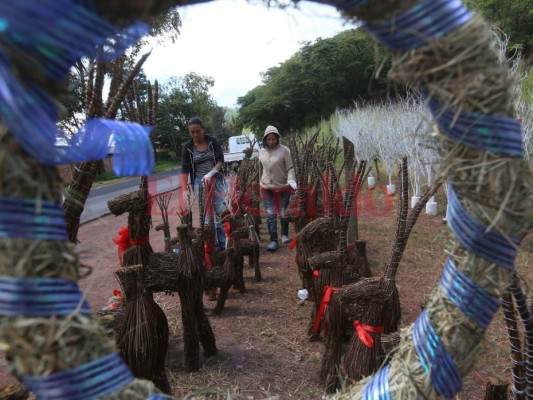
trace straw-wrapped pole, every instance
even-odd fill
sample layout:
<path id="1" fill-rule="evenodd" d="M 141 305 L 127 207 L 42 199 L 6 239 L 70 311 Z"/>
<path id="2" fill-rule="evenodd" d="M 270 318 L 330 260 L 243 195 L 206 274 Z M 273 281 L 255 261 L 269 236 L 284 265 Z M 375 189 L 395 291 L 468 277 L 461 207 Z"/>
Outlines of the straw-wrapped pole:
<path id="1" fill-rule="evenodd" d="M 136 1 L 121 2 L 119 11 L 114 3 L 95 1 L 96 8 L 86 6 L 85 2 L 55 1 L 51 2 L 17 2 L 3 7 L 2 18 L 9 20 L 2 34 L 2 104 L 14 108 L 2 108 L 0 116 L 0 185 L 2 189 L 0 219 L 4 234 L 0 240 L 0 279 L 2 283 L 2 310 L 0 314 L 0 339 L 6 346 L 11 369 L 38 398 L 58 397 L 58 392 L 65 398 L 95 398 L 144 400 L 159 393 L 152 382 L 135 379 L 117 352 L 116 344 L 108 338 L 104 329 L 98 324 L 77 284 L 80 274 L 79 258 L 67 234 L 66 222 L 61 203 L 62 186 L 51 156 L 55 141 L 57 105 L 64 90 L 63 82 L 74 59 L 94 54 L 94 46 L 115 33 L 122 32 L 132 12 L 143 19 L 167 9 L 171 4 L 145 4 L 140 8 Z M 54 17 L 34 30 L 31 26 L 43 15 L 49 15 L 54 12 Z M 13 291 L 28 297 L 22 305 L 19 296 L 4 296 Z M 91 18 L 91 24 L 76 24 L 81 18 Z M 34 126 L 31 130 L 20 135 L 23 126 Z M 121 28 L 112 25 L 120 18 Z M 107 9 L 105 21 L 100 13 Z M 12 119 L 13 115 L 21 116 L 17 122 Z M 6 102 L 7 93 L 13 101 Z M 20 51 L 26 56 L 17 57 Z M 62 37 L 72 39 L 62 42 Z M 5 213 L 10 209 L 18 212 Z M 31 138 L 31 143 L 23 139 Z"/>
<path id="2" fill-rule="evenodd" d="M 375 396 L 379 398 L 421 398 L 452 397 L 461 390 L 462 376 L 470 371 L 481 349 L 479 345 L 485 331 L 499 305 L 499 300 L 512 282 L 514 261 L 518 245 L 531 228 L 533 204 L 533 174 L 522 158 L 520 123 L 515 120 L 510 94 L 513 81 L 506 69 L 500 65 L 483 22 L 479 16 L 472 14 L 458 2 L 443 1 L 440 9 L 431 2 L 402 1 L 358 2 L 351 11 L 364 20 L 368 29 L 379 34 L 380 39 L 394 51 L 395 60 L 390 74 L 392 78 L 407 82 L 425 94 L 442 135 L 440 147 L 445 155 L 442 170 L 451 182 L 449 200 L 449 225 L 455 236 L 447 250 L 449 256 L 441 283 L 417 321 L 403 333 L 401 342 L 390 363 L 369 380 L 363 381 L 335 398 L 357 398 Z M 468 284 L 483 290 L 476 291 L 476 301 L 463 302 L 457 289 Z M 481 303 L 482 307 L 478 312 L 472 308 Z M 447 23 L 443 25 L 436 23 L 445 19 Z"/>

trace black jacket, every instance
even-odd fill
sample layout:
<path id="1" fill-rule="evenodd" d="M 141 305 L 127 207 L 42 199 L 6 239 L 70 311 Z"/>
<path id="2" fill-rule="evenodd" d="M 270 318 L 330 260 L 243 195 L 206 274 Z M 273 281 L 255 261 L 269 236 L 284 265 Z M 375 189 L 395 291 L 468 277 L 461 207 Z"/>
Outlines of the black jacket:
<path id="1" fill-rule="evenodd" d="M 192 182 L 194 182 L 195 176 L 193 157 L 193 143 L 192 138 L 185 144 L 182 153 L 182 173 L 188 173 Z M 206 141 L 208 149 L 212 151 L 214 155 L 214 163 L 220 162 L 224 163 L 224 159 L 223 152 L 222 148 L 218 140 L 210 135 L 204 134 L 204 140 Z"/>

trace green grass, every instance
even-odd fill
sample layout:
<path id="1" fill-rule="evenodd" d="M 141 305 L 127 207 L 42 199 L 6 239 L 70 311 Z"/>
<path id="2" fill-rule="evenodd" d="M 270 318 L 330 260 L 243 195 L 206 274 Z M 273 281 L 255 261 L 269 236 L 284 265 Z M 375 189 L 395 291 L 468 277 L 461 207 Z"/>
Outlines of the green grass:
<path id="1" fill-rule="evenodd" d="M 168 170 L 179 167 L 180 165 L 179 163 L 172 161 L 166 160 L 161 161 L 157 162 L 154 168 L 153 174 Z"/>
<path id="2" fill-rule="evenodd" d="M 93 184 L 93 187 L 98 187 L 114 183 L 125 181 L 133 177 L 119 177 L 115 175 L 111 170 L 110 172 L 106 172 L 96 177 Z M 162 160 L 164 161 L 157 162 L 151 174 L 153 174 L 169 170 L 180 166 L 180 164 L 176 162 L 166 160 Z"/>

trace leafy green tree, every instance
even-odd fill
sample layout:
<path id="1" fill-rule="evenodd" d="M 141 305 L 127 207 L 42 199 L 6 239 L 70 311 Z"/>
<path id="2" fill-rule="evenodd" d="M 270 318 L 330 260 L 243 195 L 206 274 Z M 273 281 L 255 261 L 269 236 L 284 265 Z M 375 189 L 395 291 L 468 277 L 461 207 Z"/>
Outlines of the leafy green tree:
<path id="1" fill-rule="evenodd" d="M 518 50 L 522 52 L 524 58 L 529 64 L 533 63 L 533 0 L 464 0 L 465 5 L 484 16 L 489 22 L 500 28 L 503 32 L 509 36 L 509 45 L 508 50 L 512 52 Z"/>
<path id="2" fill-rule="evenodd" d="M 339 107 L 345 108 L 351 106 L 355 100 L 379 98 L 385 94 L 387 89 L 385 76 L 375 80 L 376 63 L 375 59 L 376 53 L 384 60 L 386 52 L 380 44 L 361 29 L 351 29 L 343 32 L 332 38 L 325 39 L 319 38 L 314 43 L 306 42 L 300 50 L 288 60 L 278 66 L 270 68 L 262 76 L 262 84 L 238 99 L 237 103 L 240 107 L 237 125 L 259 131 L 269 124 L 280 126 L 285 130 L 295 130 L 314 125 L 330 116 Z M 383 70 L 388 70 L 388 63 Z"/>
<path id="3" fill-rule="evenodd" d="M 152 134 L 152 140 L 157 149 L 170 151 L 176 159 L 181 159 L 181 146 L 189 137 L 187 122 L 192 116 L 199 116 L 205 125 L 207 133 L 211 134 L 222 140 L 227 134 L 224 115 L 225 111 L 223 107 L 218 106 L 209 93 L 214 83 L 213 78 L 201 76 L 195 73 L 190 73 L 184 77 L 172 78 L 162 85 L 159 100 L 156 131 Z"/>

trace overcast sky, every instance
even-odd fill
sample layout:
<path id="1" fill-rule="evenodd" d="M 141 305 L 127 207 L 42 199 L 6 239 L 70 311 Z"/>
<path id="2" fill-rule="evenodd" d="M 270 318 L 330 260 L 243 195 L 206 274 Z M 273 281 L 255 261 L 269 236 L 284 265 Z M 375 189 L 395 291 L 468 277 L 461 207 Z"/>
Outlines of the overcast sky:
<path id="1" fill-rule="evenodd" d="M 270 9 L 260 2 L 251 4 L 244 0 L 219 0 L 208 3 L 178 8 L 182 19 L 182 30 L 175 44 L 169 44 L 164 47 L 154 47 L 152 53 L 144 65 L 144 70 L 150 80 L 158 79 L 161 84 L 170 76 L 184 76 L 190 72 L 214 78 L 215 82 L 211 94 L 220 106 L 235 107 L 237 99 L 261 83 L 260 73 L 285 61 L 301 48 L 301 41 L 313 41 L 319 37 L 325 38 L 332 37 L 344 30 L 353 28 L 354 24 L 347 24 L 333 7 L 307 2 L 300 2 L 300 10 L 292 8 L 286 10 Z"/>

